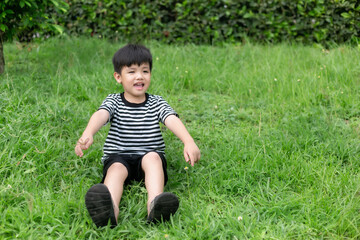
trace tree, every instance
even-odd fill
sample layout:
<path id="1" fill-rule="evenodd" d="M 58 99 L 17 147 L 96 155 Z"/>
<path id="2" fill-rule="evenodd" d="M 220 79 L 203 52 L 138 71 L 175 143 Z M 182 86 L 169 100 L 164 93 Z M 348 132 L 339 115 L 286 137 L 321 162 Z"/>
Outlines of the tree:
<path id="1" fill-rule="evenodd" d="M 10 41 L 26 33 L 36 32 L 41 33 L 62 32 L 63 28 L 56 24 L 56 20 L 51 17 L 47 12 L 48 9 L 65 12 L 67 11 L 68 5 L 65 1 L 57 0 L 4 0 L 0 2 L 0 74 L 4 73 L 5 63 L 3 49 L 3 42 L 8 40 Z"/>

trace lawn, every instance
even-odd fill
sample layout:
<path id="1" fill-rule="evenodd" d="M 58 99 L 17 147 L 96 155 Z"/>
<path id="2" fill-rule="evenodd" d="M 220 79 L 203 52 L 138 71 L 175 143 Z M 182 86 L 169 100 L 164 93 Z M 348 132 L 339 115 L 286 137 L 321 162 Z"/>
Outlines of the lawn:
<path id="1" fill-rule="evenodd" d="M 76 38 L 72 39 L 50 39 L 44 42 L 25 45 L 17 43 L 5 43 L 6 71 L 0 78 L 0 239 L 258 239 L 360 239 L 360 64 L 360 48 L 343 45 L 327 49 L 321 47 L 286 44 L 275 45 L 239 44 L 219 46 L 170 46 L 151 41 L 146 44 L 152 51 L 154 60 L 150 93 L 162 95 L 178 113 L 201 150 L 202 158 L 197 166 L 188 168 L 182 156 L 182 143 L 165 127 L 163 133 L 167 148 L 169 182 L 164 190 L 176 193 L 180 199 L 180 208 L 169 222 L 156 225 L 146 225 L 146 190 L 141 182 L 126 187 L 120 207 L 119 225 L 114 230 L 108 227 L 97 229 L 88 215 L 84 201 L 84 196 L 89 187 L 102 179 L 102 146 L 107 135 L 108 125 L 95 135 L 95 143 L 82 159 L 74 154 L 74 146 L 86 126 L 88 119 L 108 94 L 123 91 L 112 76 L 112 55 L 124 43 L 113 43 L 104 40 Z"/>

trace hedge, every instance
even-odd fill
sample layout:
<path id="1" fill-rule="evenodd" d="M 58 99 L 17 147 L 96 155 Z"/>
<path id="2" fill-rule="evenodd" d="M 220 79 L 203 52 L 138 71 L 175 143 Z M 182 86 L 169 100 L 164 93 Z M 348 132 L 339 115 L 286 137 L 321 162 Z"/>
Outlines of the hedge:
<path id="1" fill-rule="evenodd" d="M 71 35 L 88 35 L 113 39 L 126 39 L 134 41 L 141 41 L 145 39 L 154 39 L 168 43 L 179 43 L 216 44 L 220 42 L 238 42 L 246 38 L 261 42 L 270 42 L 293 41 L 305 43 L 359 43 L 360 21 L 360 3 L 356 0 L 286 0 L 187 0 L 156 0 L 152 1 L 140 0 L 71 0 L 67 13 L 54 12 L 57 23 L 65 28 L 65 32 Z M 51 9 L 47 10 L 51 13 Z"/>

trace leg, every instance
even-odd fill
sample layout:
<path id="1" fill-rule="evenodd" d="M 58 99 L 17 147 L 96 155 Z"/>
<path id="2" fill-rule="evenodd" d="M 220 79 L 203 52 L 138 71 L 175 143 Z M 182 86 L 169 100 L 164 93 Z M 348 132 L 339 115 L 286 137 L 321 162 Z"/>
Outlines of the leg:
<path id="1" fill-rule="evenodd" d="M 141 164 L 141 166 L 145 174 L 145 184 L 148 194 L 147 209 L 149 215 L 150 209 L 149 210 L 151 201 L 152 202 L 154 198 L 163 192 L 164 186 L 164 174 L 163 170 L 162 161 L 160 157 L 157 153 L 153 152 L 150 152 L 143 157 Z"/>
<path id="2" fill-rule="evenodd" d="M 174 214 L 177 210 L 179 206 L 179 201 L 176 195 L 171 193 L 163 193 L 164 187 L 164 183 L 165 179 L 162 160 L 158 153 L 150 152 L 143 157 L 142 162 L 142 168 L 145 174 L 145 183 L 148 194 L 148 199 L 147 204 L 148 214 L 147 221 L 148 223 L 155 222 L 162 220 L 166 221 L 170 219 L 170 216 Z"/>
<path id="3" fill-rule="evenodd" d="M 114 207 L 114 211 L 115 217 L 117 220 L 119 213 L 119 204 L 122 196 L 124 183 L 128 175 L 128 173 L 127 169 L 122 163 L 118 163 L 116 162 L 111 165 L 107 171 L 106 176 L 104 183 L 108 188 L 111 194 L 112 199 L 115 206 Z"/>

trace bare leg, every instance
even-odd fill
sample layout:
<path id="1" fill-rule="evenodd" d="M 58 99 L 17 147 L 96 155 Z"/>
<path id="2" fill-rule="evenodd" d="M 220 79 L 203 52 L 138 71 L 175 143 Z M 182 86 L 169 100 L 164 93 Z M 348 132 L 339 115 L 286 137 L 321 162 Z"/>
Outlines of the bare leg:
<path id="1" fill-rule="evenodd" d="M 110 191 L 114 205 L 114 209 L 115 217 L 117 220 L 119 213 L 119 205 L 123 192 L 123 186 L 128 174 L 127 168 L 122 164 L 120 163 L 113 163 L 107 171 L 106 177 L 104 181 L 104 183 Z"/>
<path id="2" fill-rule="evenodd" d="M 143 157 L 142 162 L 142 168 L 145 174 L 145 184 L 148 194 L 147 209 L 149 215 L 150 209 L 149 211 L 150 204 L 155 197 L 160 194 L 163 193 L 164 187 L 164 174 L 163 170 L 162 161 L 160 157 L 157 153 L 153 152 L 150 152 Z"/>

